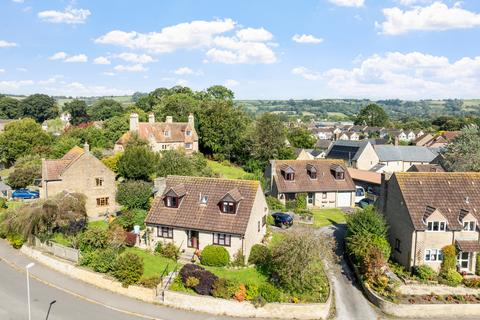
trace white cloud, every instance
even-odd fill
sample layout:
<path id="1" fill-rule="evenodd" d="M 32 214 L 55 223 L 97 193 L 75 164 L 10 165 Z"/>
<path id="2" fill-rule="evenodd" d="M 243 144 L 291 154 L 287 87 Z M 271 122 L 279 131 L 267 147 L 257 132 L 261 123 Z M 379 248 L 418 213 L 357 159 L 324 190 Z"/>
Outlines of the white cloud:
<path id="1" fill-rule="evenodd" d="M 106 65 L 110 65 L 111 63 L 111 62 L 108 58 L 103 56 L 100 56 L 96 58 L 93 61 L 94 64 Z"/>
<path id="2" fill-rule="evenodd" d="M 262 28 L 255 29 L 257 28 L 248 28 L 242 29 L 236 32 L 236 36 L 242 41 L 258 42 L 262 42 L 271 40 L 274 36 L 268 31 L 262 27 Z"/>
<path id="3" fill-rule="evenodd" d="M 117 30 L 111 31 L 100 37 L 95 40 L 96 43 L 113 45 L 135 49 L 143 49 L 157 53 L 161 53 L 172 52 L 179 49 L 190 49 L 208 46 L 212 43 L 214 36 L 234 29 L 236 23 L 231 19 L 225 19 L 223 20 L 205 21 L 199 20 L 166 27 L 159 32 L 139 33 L 134 31 L 128 32 Z"/>
<path id="4" fill-rule="evenodd" d="M 208 49 L 206 54 L 207 58 L 204 62 L 212 61 L 229 64 L 246 63 L 276 63 L 276 56 L 272 49 L 277 44 L 268 42 L 274 37 L 269 31 L 263 28 L 244 28 L 237 30 L 234 36 L 226 37 L 224 33 L 234 31 L 237 26 L 236 22 L 231 19 L 207 21 L 202 20 L 183 23 L 163 28 L 160 32 L 140 33 L 134 31 L 128 32 L 117 30 L 111 31 L 96 39 L 96 43 L 113 45 L 135 49 L 142 49 L 154 53 L 167 53 L 182 49 L 189 50 L 203 48 Z"/>
<path id="5" fill-rule="evenodd" d="M 186 86 L 188 83 L 188 81 L 184 79 L 178 79 L 176 83 L 176 85 L 182 86 Z"/>
<path id="6" fill-rule="evenodd" d="M 28 69 L 20 67 L 16 69 L 17 71 L 24 72 L 28 72 Z"/>
<path id="7" fill-rule="evenodd" d="M 329 0 L 329 2 L 338 6 L 349 7 L 362 7 L 364 4 L 364 0 Z"/>
<path id="8" fill-rule="evenodd" d="M 186 75 L 193 74 L 194 72 L 193 70 L 187 67 L 181 67 L 177 69 L 173 72 L 176 74 L 179 75 Z"/>
<path id="9" fill-rule="evenodd" d="M 12 0 L 12 2 L 18 3 L 22 3 L 25 1 L 23 0 Z"/>
<path id="10" fill-rule="evenodd" d="M 381 23 L 376 23 L 376 26 L 381 29 L 381 34 L 392 35 L 398 35 L 417 30 L 428 31 L 438 31 L 451 29 L 468 28 L 472 28 L 480 25 L 480 14 L 463 9 L 458 2 L 452 8 L 441 2 L 435 2 L 430 5 L 423 7 L 417 6 L 407 10 L 403 10 L 397 7 L 383 9 L 383 13 L 385 17 L 385 21 Z"/>
<path id="11" fill-rule="evenodd" d="M 60 60 L 67 63 L 83 63 L 88 61 L 88 57 L 84 54 L 70 55 L 62 51 L 58 52 L 53 55 L 49 57 L 49 60 Z"/>
<path id="12" fill-rule="evenodd" d="M 141 64 L 135 64 L 133 65 L 118 65 L 114 67 L 115 72 L 116 71 L 123 72 L 143 72 L 148 70 L 148 68 L 146 68 Z"/>
<path id="13" fill-rule="evenodd" d="M 18 90 L 24 87 L 28 86 L 32 86 L 35 82 L 32 80 L 3 80 L 5 81 L 0 81 L 0 91 L 4 91 L 10 93 L 12 93 L 12 91 Z"/>
<path id="14" fill-rule="evenodd" d="M 299 34 L 295 34 L 292 38 L 292 40 L 298 43 L 303 43 L 318 44 L 324 41 L 322 38 L 316 38 L 315 36 L 311 35 L 304 34 L 300 35 Z"/>
<path id="15" fill-rule="evenodd" d="M 305 67 L 301 66 L 297 67 L 296 67 L 291 70 L 291 73 L 295 75 L 299 75 L 303 77 L 304 79 L 309 80 L 317 80 L 321 78 L 321 76 L 319 73 L 312 71 Z"/>
<path id="16" fill-rule="evenodd" d="M 116 55 L 116 57 L 125 61 L 140 64 L 144 64 L 153 62 L 157 61 L 150 56 L 145 54 L 138 54 L 125 52 L 120 54 Z"/>
<path id="17" fill-rule="evenodd" d="M 84 24 L 86 20 L 91 14 L 90 10 L 85 9 L 81 9 L 67 8 L 63 11 L 58 11 L 52 10 L 42 11 L 38 13 L 38 16 L 41 20 L 52 23 L 80 24 Z"/>
<path id="18" fill-rule="evenodd" d="M 10 47 L 14 47 L 18 46 L 18 44 L 13 42 L 9 42 L 4 40 L 0 40 L 0 48 Z"/>
<path id="19" fill-rule="evenodd" d="M 389 52 L 383 55 L 376 55 L 363 59 L 358 67 L 349 70 L 345 69 L 331 69 L 324 73 L 324 78 L 328 79 L 327 86 L 338 95 L 374 98 L 397 98 L 410 99 L 433 98 L 449 98 L 458 97 L 471 98 L 478 97 L 478 89 L 480 85 L 480 56 L 471 58 L 466 57 L 450 62 L 448 58 L 443 56 L 435 56 L 418 52 L 405 53 L 395 52 Z"/>
<path id="20" fill-rule="evenodd" d="M 7 71 L 5 69 L 1 69 L 0 67 L 0 73 L 4 73 Z"/>
<path id="21" fill-rule="evenodd" d="M 117 74 L 113 72 L 104 72 L 101 74 L 108 76 L 114 76 Z"/>
<path id="22" fill-rule="evenodd" d="M 436 1 L 434 0 L 397 0 L 398 3 L 405 6 L 413 6 L 413 5 L 429 3 Z"/>
<path id="23" fill-rule="evenodd" d="M 233 79 L 227 79 L 224 84 L 226 87 L 231 88 L 235 87 L 239 85 L 239 82 Z"/>

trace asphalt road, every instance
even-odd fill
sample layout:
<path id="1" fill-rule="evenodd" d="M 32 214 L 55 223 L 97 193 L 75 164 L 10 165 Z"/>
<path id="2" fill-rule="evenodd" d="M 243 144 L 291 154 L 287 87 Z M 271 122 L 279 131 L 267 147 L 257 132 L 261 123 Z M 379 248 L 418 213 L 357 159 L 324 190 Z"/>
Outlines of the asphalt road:
<path id="1" fill-rule="evenodd" d="M 42 319 L 49 320 L 63 320 L 67 319 L 78 320 L 82 319 L 95 320 L 113 319 L 118 320 L 125 320 L 140 319 L 140 318 L 128 315 L 76 297 L 42 283 L 30 277 L 31 300 L 32 320 Z M 27 305 L 26 275 L 17 271 L 4 262 L 0 260 L 0 319 L 5 320 L 23 320 L 28 318 Z"/>

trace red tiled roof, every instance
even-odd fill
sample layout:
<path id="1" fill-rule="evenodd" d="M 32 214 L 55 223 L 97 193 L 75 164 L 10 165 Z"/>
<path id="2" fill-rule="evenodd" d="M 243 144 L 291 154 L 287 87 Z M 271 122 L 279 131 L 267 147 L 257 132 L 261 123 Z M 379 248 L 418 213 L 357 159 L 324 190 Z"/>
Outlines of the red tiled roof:
<path id="1" fill-rule="evenodd" d="M 166 207 L 162 196 L 156 197 L 148 215 L 145 221 L 148 224 L 168 226 L 185 229 L 199 230 L 243 235 L 245 233 L 259 185 L 259 181 L 223 179 L 199 177 L 169 176 L 166 179 L 166 191 L 182 184 L 185 189 L 185 194 L 181 199 L 178 208 L 170 208 Z M 222 213 L 219 206 L 220 202 L 228 192 L 233 197 L 238 200 L 236 214 L 230 214 Z M 206 195 L 208 198 L 207 204 L 201 204 L 201 198 Z"/>
<path id="2" fill-rule="evenodd" d="M 319 192 L 336 191 L 355 191 L 355 186 L 342 160 L 324 159 L 318 159 L 314 160 L 271 160 L 272 167 L 275 172 L 274 181 L 277 187 L 279 193 Z M 287 166 L 293 169 L 295 173 L 294 181 L 286 181 L 283 177 L 281 172 L 282 168 L 286 168 Z M 335 180 L 332 174 L 331 175 L 332 166 L 337 166 L 343 169 L 345 178 L 344 180 Z M 312 180 L 307 173 L 307 165 L 315 166 L 317 178 Z"/>
<path id="3" fill-rule="evenodd" d="M 457 240 L 456 239 L 455 244 L 460 251 L 465 252 L 480 252 L 480 243 L 477 241 L 479 240 Z"/>
<path id="4" fill-rule="evenodd" d="M 42 172 L 42 176 L 43 180 L 49 181 L 54 180 L 60 180 L 62 174 L 68 166 L 69 166 L 75 161 L 82 155 L 84 154 L 84 150 L 76 145 L 69 151 L 60 159 L 48 160 L 44 160 L 44 163 Z"/>
<path id="5" fill-rule="evenodd" d="M 147 140 L 153 139 L 157 142 L 162 143 L 168 143 L 179 142 L 192 143 L 198 140 L 198 136 L 192 124 L 185 122 L 171 122 L 173 123 L 161 122 L 152 123 L 146 122 L 140 122 L 138 125 L 138 136 L 142 139 Z M 131 137 L 132 133 L 131 131 L 125 133 L 117 140 L 117 144 L 125 145 Z M 191 130 L 193 134 L 190 136 L 186 136 L 186 131 Z M 164 131 L 168 131 L 171 135 L 166 136 Z"/>
<path id="6" fill-rule="evenodd" d="M 350 175 L 353 180 L 365 181 L 366 182 L 380 185 L 381 183 L 381 175 L 380 173 L 363 170 L 355 169 L 356 168 L 347 167 L 348 171 Z"/>

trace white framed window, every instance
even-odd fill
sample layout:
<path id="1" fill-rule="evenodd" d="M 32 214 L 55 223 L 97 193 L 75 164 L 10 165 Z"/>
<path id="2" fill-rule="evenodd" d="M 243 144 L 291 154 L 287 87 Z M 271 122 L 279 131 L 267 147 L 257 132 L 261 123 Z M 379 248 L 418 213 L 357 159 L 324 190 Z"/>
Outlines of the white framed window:
<path id="1" fill-rule="evenodd" d="M 475 231 L 476 227 L 476 225 L 475 221 L 464 221 L 463 224 L 463 231 Z"/>
<path id="2" fill-rule="evenodd" d="M 225 246 L 230 246 L 231 244 L 231 235 L 220 233 L 214 233 L 213 236 L 213 244 Z"/>
<path id="3" fill-rule="evenodd" d="M 425 252 L 425 256 L 424 260 L 427 262 L 429 262 L 442 261 L 443 259 L 442 251 L 439 249 L 426 249 Z"/>
<path id="4" fill-rule="evenodd" d="M 462 269 L 469 269 L 470 261 L 470 252 L 459 252 L 458 256 L 457 263 L 461 270 Z"/>
<path id="5" fill-rule="evenodd" d="M 192 149 L 192 143 L 185 143 L 185 149 Z"/>
<path id="6" fill-rule="evenodd" d="M 446 229 L 446 222 L 444 221 L 429 221 L 427 224 L 427 231 L 432 231 L 436 232 L 441 231 L 445 231 Z"/>
<path id="7" fill-rule="evenodd" d="M 163 144 L 164 145 L 161 145 L 162 150 L 166 150 L 167 149 L 167 145 Z"/>

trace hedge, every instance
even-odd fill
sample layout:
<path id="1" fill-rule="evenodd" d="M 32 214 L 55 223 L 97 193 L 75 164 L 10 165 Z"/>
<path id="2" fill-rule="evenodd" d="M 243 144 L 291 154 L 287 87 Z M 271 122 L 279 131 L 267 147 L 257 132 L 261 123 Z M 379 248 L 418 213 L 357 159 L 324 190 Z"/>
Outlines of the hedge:
<path id="1" fill-rule="evenodd" d="M 229 253 L 224 247 L 217 245 L 207 245 L 201 253 L 201 264 L 207 266 L 212 266 L 221 267 L 225 266 L 229 263 L 230 259 Z"/>

